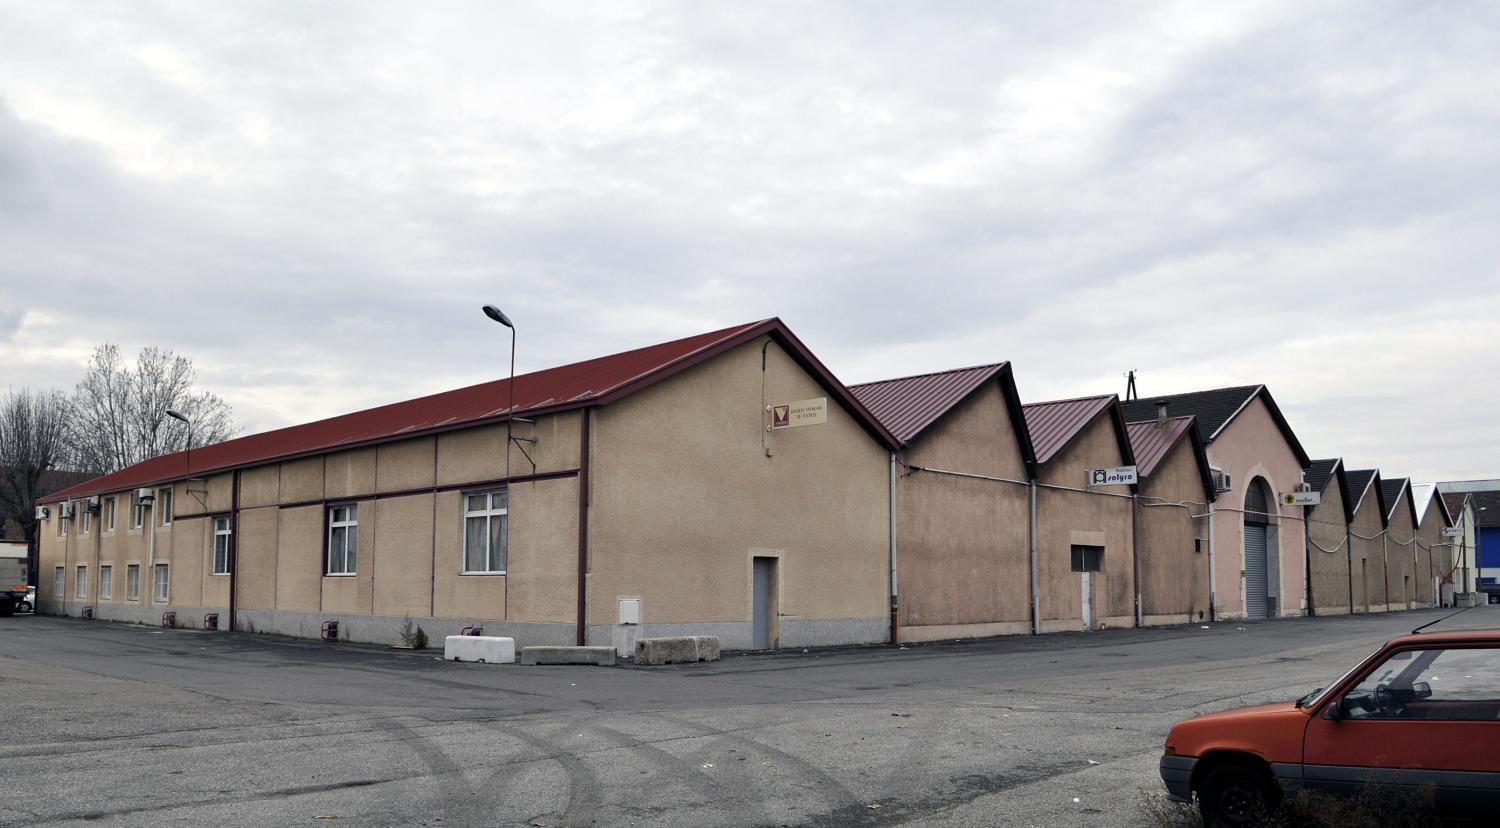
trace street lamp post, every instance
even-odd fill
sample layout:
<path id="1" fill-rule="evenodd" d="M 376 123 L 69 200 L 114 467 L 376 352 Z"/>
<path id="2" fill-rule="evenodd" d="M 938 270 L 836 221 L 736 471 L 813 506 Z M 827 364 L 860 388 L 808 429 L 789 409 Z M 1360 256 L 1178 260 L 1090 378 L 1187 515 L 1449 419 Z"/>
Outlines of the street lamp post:
<path id="1" fill-rule="evenodd" d="M 186 469 L 185 484 L 190 490 L 191 486 L 191 460 L 192 438 L 193 423 L 186 415 L 175 409 L 169 409 L 165 412 L 168 416 L 184 423 L 187 428 L 186 455 L 185 460 Z"/>
<path id="2" fill-rule="evenodd" d="M 516 336 L 516 330 L 512 321 L 497 307 L 493 305 L 483 305 L 483 312 L 492 320 L 507 327 L 511 332 L 510 371 L 508 385 L 509 397 L 507 409 L 505 453 L 505 479 L 508 499 L 508 488 L 511 476 L 510 460 L 512 437 L 512 423 L 514 419 L 514 379 Z"/>

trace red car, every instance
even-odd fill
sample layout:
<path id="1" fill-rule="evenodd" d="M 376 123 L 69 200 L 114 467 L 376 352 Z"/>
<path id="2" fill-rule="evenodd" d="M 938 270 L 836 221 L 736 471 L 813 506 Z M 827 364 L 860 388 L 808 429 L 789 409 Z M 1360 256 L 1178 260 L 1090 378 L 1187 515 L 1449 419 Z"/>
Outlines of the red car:
<path id="1" fill-rule="evenodd" d="M 1500 630 L 1416 633 L 1393 639 L 1338 680 L 1297 700 L 1209 714 L 1177 723 L 1167 737 L 1160 770 L 1171 800 L 1190 802 L 1195 796 L 1208 826 L 1251 826 L 1286 794 L 1300 789 L 1350 795 L 1367 785 L 1432 786 L 1439 812 L 1446 817 L 1500 819 Z"/>

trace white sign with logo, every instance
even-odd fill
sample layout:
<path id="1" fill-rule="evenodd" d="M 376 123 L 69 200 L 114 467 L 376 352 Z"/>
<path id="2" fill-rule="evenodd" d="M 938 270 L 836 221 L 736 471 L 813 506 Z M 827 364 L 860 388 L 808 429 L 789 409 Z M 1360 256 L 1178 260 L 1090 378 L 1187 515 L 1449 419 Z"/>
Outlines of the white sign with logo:
<path id="1" fill-rule="evenodd" d="M 1320 504 L 1321 500 L 1321 493 L 1314 491 L 1298 491 L 1281 494 L 1281 503 L 1286 506 L 1315 506 Z"/>
<path id="2" fill-rule="evenodd" d="M 1460 537 L 1464 535 L 1464 527 L 1444 527 L 1442 530 L 1442 536 L 1447 537 Z"/>
<path id="3" fill-rule="evenodd" d="M 1137 466 L 1131 466 L 1097 469 L 1087 469 L 1088 486 L 1113 485 L 1133 485 L 1138 483 Z"/>
<path id="4" fill-rule="evenodd" d="M 772 406 L 772 429 L 778 429 L 823 424 L 827 423 L 827 399 L 825 397 L 791 402 L 786 404 Z"/>

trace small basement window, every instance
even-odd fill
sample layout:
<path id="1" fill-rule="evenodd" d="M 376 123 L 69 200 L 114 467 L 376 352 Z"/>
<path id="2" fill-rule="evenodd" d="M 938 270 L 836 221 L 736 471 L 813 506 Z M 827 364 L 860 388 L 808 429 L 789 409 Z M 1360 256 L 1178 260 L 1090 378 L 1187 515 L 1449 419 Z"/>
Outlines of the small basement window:
<path id="1" fill-rule="evenodd" d="M 1100 546 L 1078 545 L 1071 546 L 1072 566 L 1072 571 L 1079 572 L 1097 572 L 1101 570 L 1104 547 Z"/>

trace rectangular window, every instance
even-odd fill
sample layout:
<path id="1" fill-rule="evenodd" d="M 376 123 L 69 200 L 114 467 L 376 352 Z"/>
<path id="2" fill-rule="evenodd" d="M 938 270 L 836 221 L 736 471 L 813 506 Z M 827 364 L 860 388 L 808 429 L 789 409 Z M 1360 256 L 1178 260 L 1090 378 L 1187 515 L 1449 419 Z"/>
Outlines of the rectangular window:
<path id="1" fill-rule="evenodd" d="M 1073 545 L 1071 549 L 1072 555 L 1072 570 L 1076 572 L 1097 572 L 1101 570 L 1104 547 L 1083 545 Z"/>
<path id="2" fill-rule="evenodd" d="M 99 592 L 99 600 L 108 600 L 112 598 L 112 565 L 101 565 L 99 572 L 100 581 Z"/>
<path id="3" fill-rule="evenodd" d="M 213 538 L 213 560 L 212 575 L 225 575 L 230 573 L 230 544 L 231 536 L 230 519 L 226 517 L 218 517 L 213 520 L 214 531 Z"/>
<path id="4" fill-rule="evenodd" d="M 82 599 L 86 598 L 88 591 L 87 587 L 88 583 L 87 566 L 78 566 L 76 570 L 75 593 L 77 598 Z"/>
<path id="5" fill-rule="evenodd" d="M 332 506 L 328 510 L 328 526 L 327 575 L 352 575 L 356 573 L 358 520 L 356 505 Z"/>
<path id="6" fill-rule="evenodd" d="M 65 571 L 63 567 L 55 567 L 53 587 L 53 597 L 59 600 L 65 599 Z"/>
<path id="7" fill-rule="evenodd" d="M 64 503 L 57 504 L 58 518 L 57 533 L 59 537 L 66 537 L 67 533 L 67 525 L 69 521 L 64 515 L 64 511 L 68 504 Z"/>
<path id="8" fill-rule="evenodd" d="M 137 564 L 131 564 L 127 566 L 127 600 L 134 601 L 139 600 L 140 594 L 140 566 Z"/>
<path id="9" fill-rule="evenodd" d="M 145 506 L 140 500 L 138 495 L 132 493 L 132 504 L 131 529 L 139 529 L 143 527 Z"/>
<path id="10" fill-rule="evenodd" d="M 88 534 L 91 527 L 91 514 L 88 509 L 88 505 L 86 502 L 80 505 L 82 509 L 80 523 L 80 534 Z"/>
<path id="11" fill-rule="evenodd" d="M 112 531 L 115 529 L 116 517 L 116 497 L 110 497 L 104 501 L 105 531 Z"/>
<path id="12" fill-rule="evenodd" d="M 464 531 L 464 572 L 469 574 L 478 573 L 502 574 L 506 571 L 508 544 L 508 494 L 506 490 L 465 494 Z"/>
<path id="13" fill-rule="evenodd" d="M 155 564 L 155 601 L 164 602 L 168 600 L 169 590 L 169 581 L 168 564 Z"/>
<path id="14" fill-rule="evenodd" d="M 169 488 L 158 490 L 156 501 L 155 510 L 160 516 L 159 521 L 161 526 L 170 526 L 173 518 L 173 490 Z"/>

